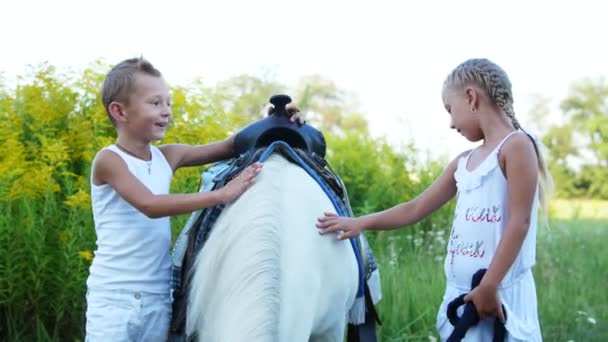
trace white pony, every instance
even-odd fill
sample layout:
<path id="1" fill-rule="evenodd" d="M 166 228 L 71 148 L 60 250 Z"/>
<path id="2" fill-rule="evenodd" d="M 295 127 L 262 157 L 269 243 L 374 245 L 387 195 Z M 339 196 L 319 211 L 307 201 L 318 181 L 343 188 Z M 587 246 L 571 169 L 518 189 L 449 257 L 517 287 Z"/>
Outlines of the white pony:
<path id="1" fill-rule="evenodd" d="M 348 311 L 356 297 L 358 285 L 358 264 L 349 240 L 339 241 L 334 235 L 320 236 L 315 225 L 318 217 L 325 211 L 335 212 L 333 205 L 319 185 L 299 166 L 290 162 L 279 154 L 273 153 L 264 163 L 264 167 L 253 186 L 231 205 L 226 207 L 216 223 L 211 234 L 192 266 L 193 274 L 188 303 L 186 332 L 189 336 L 196 331 L 199 341 L 223 342 L 260 341 L 343 341 Z"/>

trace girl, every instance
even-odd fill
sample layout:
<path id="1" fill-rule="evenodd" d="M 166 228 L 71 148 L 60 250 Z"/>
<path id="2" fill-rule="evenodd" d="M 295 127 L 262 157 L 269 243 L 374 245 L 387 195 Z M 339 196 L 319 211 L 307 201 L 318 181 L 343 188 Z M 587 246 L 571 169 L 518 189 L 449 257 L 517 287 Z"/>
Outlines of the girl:
<path id="1" fill-rule="evenodd" d="M 538 341 L 542 339 L 538 320 L 535 285 L 531 270 L 535 262 L 536 228 L 538 201 L 544 209 L 546 203 L 545 192 L 552 184 L 539 150 L 538 142 L 523 131 L 514 114 L 511 84 L 505 72 L 497 65 L 486 59 L 470 59 L 459 65 L 446 78 L 443 88 L 443 102 L 451 118 L 451 127 L 472 142 L 483 141 L 479 147 L 462 153 L 450 163 L 434 184 L 413 200 L 383 211 L 356 218 L 340 217 L 327 213 L 317 221 L 321 235 L 337 231 L 339 240 L 359 235 L 364 229 L 387 230 L 415 223 L 434 212 L 456 195 L 457 204 L 444 266 L 447 285 L 437 317 L 437 329 L 442 340 L 447 340 L 453 329 L 446 316 L 446 305 L 455 298 L 470 291 L 464 300 L 473 302 L 481 319 L 479 324 L 469 329 L 465 339 L 475 341 L 492 340 L 494 318 L 498 319 L 505 324 L 509 341 Z M 488 269 L 479 286 L 471 291 L 471 278 L 476 271 L 484 268 Z"/>

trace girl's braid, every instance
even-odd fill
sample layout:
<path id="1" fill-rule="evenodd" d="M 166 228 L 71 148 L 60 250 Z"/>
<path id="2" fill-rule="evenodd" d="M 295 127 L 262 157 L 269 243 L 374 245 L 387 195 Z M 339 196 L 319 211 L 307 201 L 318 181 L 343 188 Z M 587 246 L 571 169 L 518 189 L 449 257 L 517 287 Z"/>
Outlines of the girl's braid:
<path id="1" fill-rule="evenodd" d="M 511 83 L 505 71 L 497 65 L 487 59 L 469 59 L 458 66 L 445 80 L 444 87 L 463 86 L 467 84 L 473 84 L 479 86 L 484 89 L 489 97 L 499 109 L 503 111 L 511 121 L 514 128 L 525 132 L 516 118 L 514 114 L 512 88 Z M 538 158 L 538 164 L 541 177 L 540 182 L 541 192 L 540 201 L 545 213 L 547 212 L 547 200 L 548 194 L 553 190 L 553 181 L 543 157 L 539 150 L 539 147 L 535 139 L 526 132 L 532 141 Z"/>
<path id="2" fill-rule="evenodd" d="M 521 129 L 521 125 L 516 118 L 513 107 L 513 99 L 511 87 L 511 83 L 506 73 L 497 65 L 486 59 L 470 59 L 458 66 L 448 78 L 452 84 L 463 85 L 468 83 L 472 83 L 482 87 L 495 105 L 507 115 L 511 121 L 515 129 Z"/>

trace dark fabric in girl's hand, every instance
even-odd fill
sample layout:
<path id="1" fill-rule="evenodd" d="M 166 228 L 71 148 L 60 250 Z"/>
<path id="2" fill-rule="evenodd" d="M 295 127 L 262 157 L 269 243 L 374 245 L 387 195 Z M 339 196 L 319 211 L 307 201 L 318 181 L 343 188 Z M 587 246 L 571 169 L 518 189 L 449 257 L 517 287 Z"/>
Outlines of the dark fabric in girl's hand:
<path id="1" fill-rule="evenodd" d="M 459 296 L 450 302 L 447 307 L 447 316 L 450 322 L 454 327 L 453 331 L 446 341 L 451 342 L 461 341 L 470 327 L 475 326 L 480 320 L 475 306 L 473 301 L 466 303 L 462 317 L 458 317 L 457 313 L 457 309 L 464 304 L 465 294 Z M 503 342 L 507 331 L 506 330 L 504 324 L 500 320 L 496 319 L 494 323 L 494 331 L 493 342 Z M 478 286 L 486 271 L 486 269 L 480 269 L 473 275 L 471 285 L 471 290 Z M 506 312 L 503 305 L 502 309 L 506 317 Z"/>

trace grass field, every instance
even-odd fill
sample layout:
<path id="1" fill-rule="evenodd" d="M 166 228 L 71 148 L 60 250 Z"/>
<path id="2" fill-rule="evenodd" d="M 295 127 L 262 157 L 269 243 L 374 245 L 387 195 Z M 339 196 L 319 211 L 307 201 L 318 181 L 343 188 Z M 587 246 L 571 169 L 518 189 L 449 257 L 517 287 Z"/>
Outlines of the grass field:
<path id="1" fill-rule="evenodd" d="M 61 205 L 50 199 L 36 204 L 20 203 L 4 207 L 6 215 L 0 216 L 0 332 L 0 341 L 82 341 L 84 310 L 85 282 L 95 239 L 89 215 L 83 215 L 81 211 L 65 211 Z M 537 264 L 534 270 L 539 301 L 539 312 L 544 339 L 548 341 L 608 341 L 608 216 L 608 205 L 604 202 L 582 201 L 553 201 L 550 225 L 539 227 L 537 246 Z M 445 285 L 442 266 L 448 232 L 440 229 L 427 233 L 410 234 L 404 229 L 400 231 L 376 233 L 371 239 L 381 270 L 383 298 L 378 308 L 383 322 L 379 330 L 381 341 L 432 341 L 437 339 L 435 331 L 435 316 Z M 177 220 L 174 224 L 184 223 Z"/>
<path id="2" fill-rule="evenodd" d="M 551 201 L 549 210 L 551 218 L 558 220 L 584 219 L 599 220 L 608 220 L 608 201 L 594 200 L 577 200 L 555 199 Z"/>
<path id="3" fill-rule="evenodd" d="M 537 248 L 537 263 L 533 273 L 536 280 L 540 319 L 543 336 L 546 341 L 608 341 L 608 250 L 606 246 L 608 239 L 608 220 L 573 219 L 552 221 L 550 226 L 539 229 Z M 445 236 L 436 235 L 423 241 L 436 241 L 436 246 L 429 248 L 418 242 L 415 237 L 392 237 L 391 247 L 385 249 L 375 248 L 381 269 L 383 296 L 379 309 L 383 324 L 380 330 L 383 341 L 431 341 L 437 339 L 435 328 L 435 318 L 443 293 L 445 282 L 443 272 L 443 250 Z M 411 247 L 395 247 L 409 243 Z"/>

